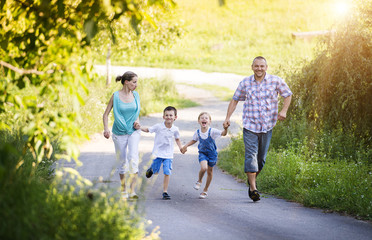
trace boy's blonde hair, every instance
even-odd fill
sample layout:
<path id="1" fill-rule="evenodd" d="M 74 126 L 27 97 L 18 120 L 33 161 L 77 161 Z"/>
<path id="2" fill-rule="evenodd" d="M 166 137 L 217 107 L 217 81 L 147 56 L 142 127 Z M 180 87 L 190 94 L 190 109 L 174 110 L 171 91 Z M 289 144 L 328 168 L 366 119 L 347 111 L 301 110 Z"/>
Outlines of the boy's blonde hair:
<path id="1" fill-rule="evenodd" d="M 209 117 L 210 121 L 212 120 L 211 117 L 211 115 L 207 112 L 201 112 L 198 117 L 198 120 L 200 120 L 200 117 L 205 114 L 206 115 Z"/>

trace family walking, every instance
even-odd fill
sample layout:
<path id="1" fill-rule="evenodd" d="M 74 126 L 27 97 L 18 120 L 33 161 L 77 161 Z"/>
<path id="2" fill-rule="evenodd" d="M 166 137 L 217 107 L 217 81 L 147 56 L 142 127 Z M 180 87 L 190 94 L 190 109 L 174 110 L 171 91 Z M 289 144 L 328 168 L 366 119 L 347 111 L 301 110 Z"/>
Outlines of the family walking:
<path id="1" fill-rule="evenodd" d="M 260 56 L 254 59 L 251 66 L 254 75 L 245 78 L 240 82 L 229 104 L 222 130 L 210 127 L 212 118 L 208 112 L 201 112 L 197 118 L 200 128 L 195 131 L 191 140 L 182 146 L 179 129 L 174 123 L 177 118 L 177 109 L 171 106 L 166 107 L 163 112 L 163 122 L 155 124 L 149 127 L 144 127 L 139 124 L 140 102 L 139 94 L 135 90 L 137 86 L 138 76 L 132 72 L 125 72 L 123 76 L 117 77 L 116 81 L 120 81 L 123 86 L 121 90 L 114 92 L 103 115 L 104 135 L 107 139 L 111 136 L 108 124 L 108 116 L 112 109 L 114 113 L 114 122 L 112 128 L 112 135 L 117 159 L 120 164 L 118 170 L 121 183 L 121 193 L 123 198 L 139 198 L 135 192 L 138 175 L 140 132 L 155 133 L 152 164 L 146 172 L 146 177 L 150 178 L 153 174 L 158 174 L 162 165 L 164 173 L 162 198 L 166 200 L 171 199 L 168 190 L 174 154 L 174 142 L 176 143 L 181 153 L 185 154 L 188 147 L 198 142 L 200 170 L 196 181 L 192 187 L 198 191 L 202 186 L 205 173 L 207 173 L 205 184 L 198 198 L 205 199 L 208 195 L 208 190 L 213 177 L 213 167 L 217 164 L 218 154 L 215 140 L 220 137 L 225 136 L 230 125 L 230 119 L 239 101 L 243 101 L 243 135 L 245 151 L 244 171 L 247 175 L 248 195 L 254 202 L 260 200 L 260 195 L 256 182 L 257 177 L 264 167 L 273 129 L 278 120 L 284 120 L 291 101 L 292 93 L 285 81 L 279 77 L 266 73 L 268 66 L 265 58 Z M 278 94 L 284 99 L 282 109 L 278 111 Z"/>

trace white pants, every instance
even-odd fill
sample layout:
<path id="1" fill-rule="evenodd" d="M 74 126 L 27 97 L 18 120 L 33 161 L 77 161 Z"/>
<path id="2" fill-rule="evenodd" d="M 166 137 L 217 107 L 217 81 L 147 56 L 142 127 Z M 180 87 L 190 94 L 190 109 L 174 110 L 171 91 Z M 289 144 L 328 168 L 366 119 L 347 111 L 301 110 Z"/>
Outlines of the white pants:
<path id="1" fill-rule="evenodd" d="M 120 165 L 118 168 L 119 174 L 131 173 L 132 174 L 138 173 L 139 155 L 138 148 L 140 137 L 140 130 L 136 130 L 130 135 L 118 135 L 112 134 L 112 138 L 115 146 L 116 157 Z"/>

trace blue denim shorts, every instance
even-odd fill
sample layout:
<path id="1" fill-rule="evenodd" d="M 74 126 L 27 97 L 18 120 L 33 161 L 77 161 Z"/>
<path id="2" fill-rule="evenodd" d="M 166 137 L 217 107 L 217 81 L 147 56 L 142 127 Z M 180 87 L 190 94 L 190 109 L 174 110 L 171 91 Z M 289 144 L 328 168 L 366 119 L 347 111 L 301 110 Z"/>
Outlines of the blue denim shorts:
<path id="1" fill-rule="evenodd" d="M 255 133 L 244 128 L 243 131 L 243 136 L 245 148 L 245 155 L 244 172 L 257 172 L 262 170 L 266 161 L 266 157 L 270 143 L 272 135 L 272 130 L 265 133 Z"/>
<path id="2" fill-rule="evenodd" d="M 217 161 L 217 155 L 209 156 L 203 153 L 200 153 L 199 151 L 199 164 L 202 161 L 206 161 L 208 162 L 208 166 L 213 167 L 216 165 Z"/>
<path id="3" fill-rule="evenodd" d="M 153 162 L 151 166 L 153 173 L 155 174 L 159 172 L 161 167 L 161 164 L 163 164 L 163 173 L 166 175 L 171 175 L 172 165 L 172 159 L 159 158 L 155 158 L 154 160 L 153 158 Z"/>

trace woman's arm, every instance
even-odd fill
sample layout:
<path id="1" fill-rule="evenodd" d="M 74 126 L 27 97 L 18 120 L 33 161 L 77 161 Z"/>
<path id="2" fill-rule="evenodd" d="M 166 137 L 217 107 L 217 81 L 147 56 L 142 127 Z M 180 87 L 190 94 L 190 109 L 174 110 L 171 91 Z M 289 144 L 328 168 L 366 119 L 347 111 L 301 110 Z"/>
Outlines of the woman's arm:
<path id="1" fill-rule="evenodd" d="M 111 97 L 104 113 L 103 116 L 104 134 L 103 132 L 104 137 L 108 139 L 110 136 L 110 131 L 108 125 L 108 118 L 109 114 L 111 111 L 113 107 L 113 99 L 114 95 L 111 96 L 113 97 Z"/>
<path id="2" fill-rule="evenodd" d="M 141 128 L 139 121 L 139 116 L 136 121 L 133 123 L 133 127 L 137 130 Z"/>

